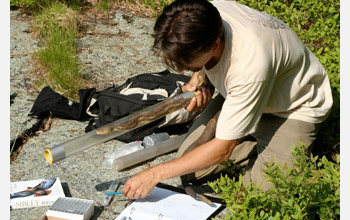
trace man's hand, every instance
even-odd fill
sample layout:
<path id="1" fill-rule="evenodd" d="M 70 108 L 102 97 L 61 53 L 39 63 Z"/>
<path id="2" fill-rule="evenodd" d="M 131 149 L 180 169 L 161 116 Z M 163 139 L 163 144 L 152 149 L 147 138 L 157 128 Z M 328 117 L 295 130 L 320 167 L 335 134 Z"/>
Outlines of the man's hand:
<path id="1" fill-rule="evenodd" d="M 126 182 L 124 187 L 123 190 L 123 195 L 130 199 L 136 199 L 143 198 L 150 194 L 159 181 L 157 180 L 156 176 L 155 176 L 152 168 L 149 168 L 139 173 L 131 178 Z"/>
<path id="2" fill-rule="evenodd" d="M 195 148 L 183 155 L 181 157 L 171 161 L 165 162 L 149 168 L 135 175 L 126 182 L 123 191 L 123 195 L 130 199 L 135 199 L 144 198 L 149 195 L 157 184 L 165 179 L 168 179 L 173 177 L 180 176 L 200 170 L 202 170 L 226 160 L 231 154 L 234 148 L 237 144 L 239 140 L 222 140 L 215 138 L 210 141 L 203 144 Z"/>
<path id="3" fill-rule="evenodd" d="M 194 112 L 203 109 L 209 102 L 212 97 L 213 93 L 213 91 L 208 88 L 203 87 L 199 89 L 197 88 L 198 86 L 198 77 L 199 72 L 195 72 L 192 77 L 188 84 L 187 84 L 182 87 L 182 91 L 184 92 L 191 91 L 196 92 L 197 96 L 192 99 L 190 103 L 186 108 L 187 111 Z"/>

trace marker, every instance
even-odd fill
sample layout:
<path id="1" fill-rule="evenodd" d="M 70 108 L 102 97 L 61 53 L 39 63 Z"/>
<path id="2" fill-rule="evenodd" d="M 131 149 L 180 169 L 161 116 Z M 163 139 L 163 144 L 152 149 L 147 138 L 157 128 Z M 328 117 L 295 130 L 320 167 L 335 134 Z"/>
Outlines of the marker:
<path id="1" fill-rule="evenodd" d="M 124 192 L 106 192 L 105 195 L 119 195 L 123 193 Z"/>

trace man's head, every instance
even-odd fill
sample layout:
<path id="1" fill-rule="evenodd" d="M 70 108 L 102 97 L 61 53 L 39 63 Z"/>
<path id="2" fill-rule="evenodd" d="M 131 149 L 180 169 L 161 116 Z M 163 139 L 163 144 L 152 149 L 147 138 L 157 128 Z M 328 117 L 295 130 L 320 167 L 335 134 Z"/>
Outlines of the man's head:
<path id="1" fill-rule="evenodd" d="M 195 68 L 191 69 L 188 65 L 197 60 L 201 59 L 205 61 L 206 57 L 199 57 L 209 51 L 218 44 L 218 39 L 223 35 L 223 26 L 221 17 L 217 9 L 207 0 L 177 0 L 165 8 L 157 20 L 154 29 L 154 43 L 153 48 L 163 59 L 166 65 L 172 69 L 179 71 L 186 70 L 196 71 Z M 207 54 L 208 58 L 211 56 Z"/>

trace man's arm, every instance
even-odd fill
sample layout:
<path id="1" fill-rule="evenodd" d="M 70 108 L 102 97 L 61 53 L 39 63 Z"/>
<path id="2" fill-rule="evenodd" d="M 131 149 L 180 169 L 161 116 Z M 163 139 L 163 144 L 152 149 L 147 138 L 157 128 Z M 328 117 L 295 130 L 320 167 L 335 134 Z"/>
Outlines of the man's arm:
<path id="1" fill-rule="evenodd" d="M 123 191 L 123 195 L 129 198 L 137 199 L 146 197 L 153 189 L 157 184 L 163 180 L 174 177 L 183 175 L 207 168 L 211 166 L 219 163 L 229 158 L 234 148 L 237 144 L 239 140 L 223 140 L 215 138 L 210 141 L 194 149 L 181 157 L 174 160 L 156 165 L 141 172 L 128 180 L 125 185 Z"/>

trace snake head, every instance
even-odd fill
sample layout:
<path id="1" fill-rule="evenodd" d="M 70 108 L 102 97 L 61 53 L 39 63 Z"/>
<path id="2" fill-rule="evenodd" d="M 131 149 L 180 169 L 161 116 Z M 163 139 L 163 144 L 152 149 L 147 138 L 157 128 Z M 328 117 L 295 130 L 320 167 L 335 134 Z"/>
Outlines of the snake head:
<path id="1" fill-rule="evenodd" d="M 113 131 L 113 129 L 109 126 L 104 126 L 96 129 L 96 133 L 100 135 L 104 135 L 109 133 Z"/>

